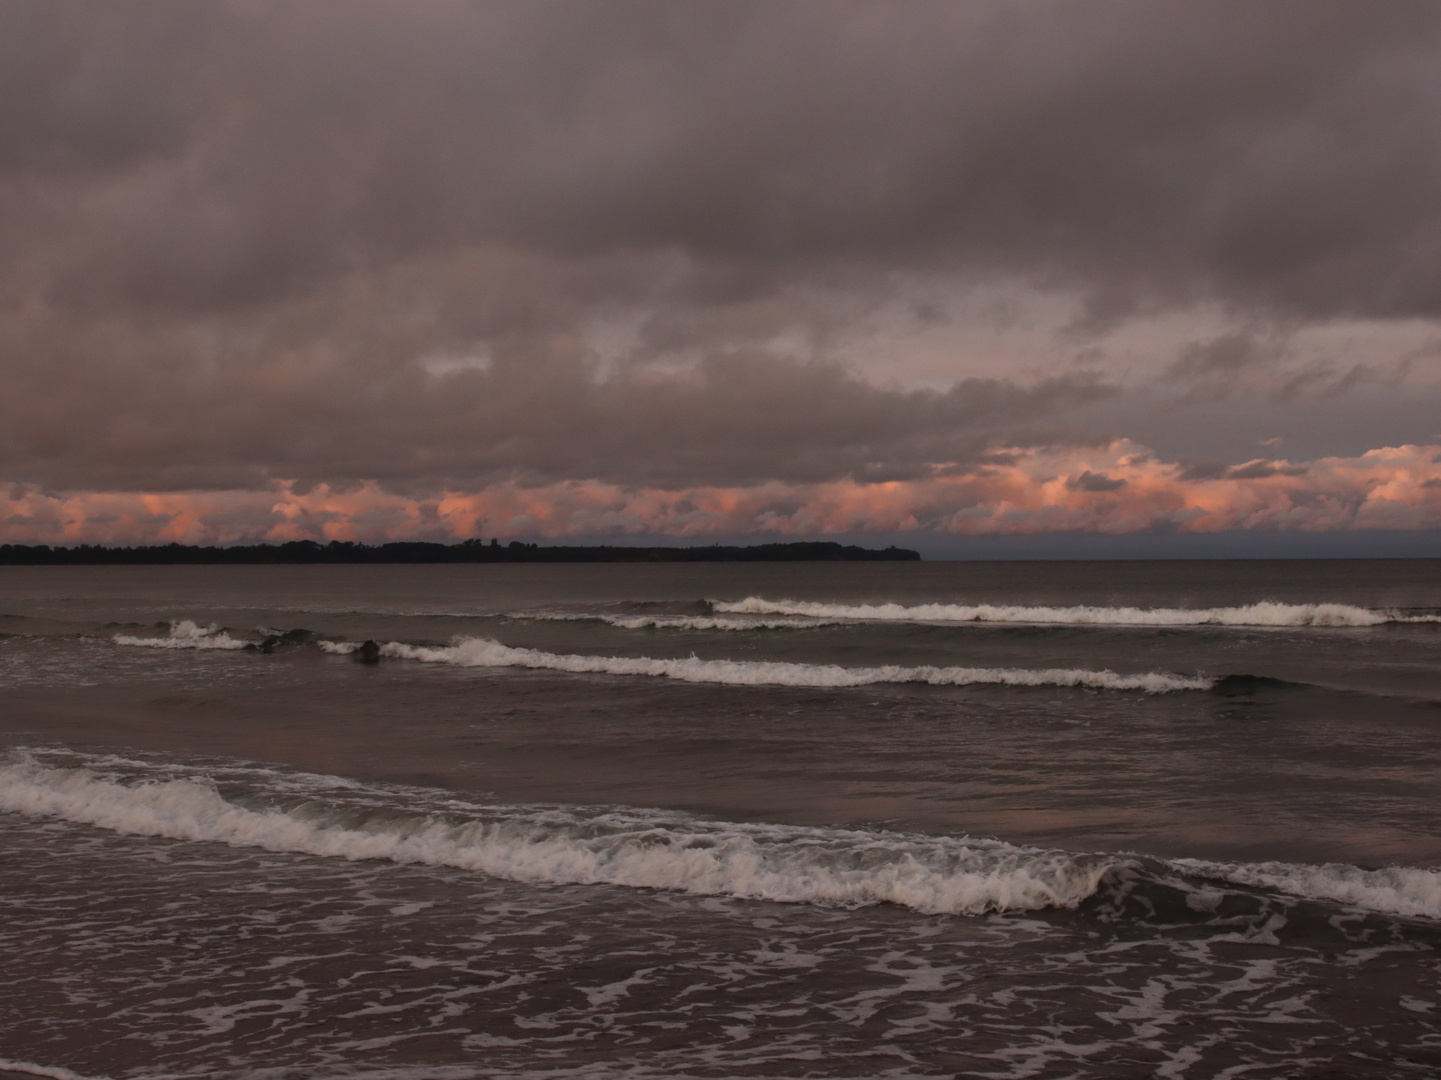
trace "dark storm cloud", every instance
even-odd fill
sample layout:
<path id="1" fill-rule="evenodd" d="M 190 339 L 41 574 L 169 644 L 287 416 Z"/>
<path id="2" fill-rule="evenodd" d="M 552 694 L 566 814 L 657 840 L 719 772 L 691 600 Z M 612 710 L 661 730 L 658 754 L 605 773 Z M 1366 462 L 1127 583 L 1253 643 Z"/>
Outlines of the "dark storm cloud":
<path id="1" fill-rule="evenodd" d="M 1432 4 L 1101 4 L 532 3 L 6 5 L 6 121 L 0 155 L 10 175 L 80 179 L 72 209 L 102 254 L 144 257 L 137 275 L 106 264 L 76 267 L 73 283 L 131 301 L 221 303 L 292 287 L 310 275 L 468 243 L 499 243 L 563 254 L 658 246 L 762 265 L 820 258 L 902 262 L 924 257 L 1025 274 L 1099 274 L 1098 301 L 1132 294 L 1142 282 L 1269 301 L 1305 310 L 1436 311 L 1441 300 L 1437 9 Z M 135 175 L 132 194 L 87 207 L 85 177 L 148 166 L 162 175 Z"/>
<path id="2" fill-rule="evenodd" d="M 1275 476 L 1304 477 L 1309 471 L 1306 465 L 1291 465 L 1287 463 L 1264 459 L 1254 459 L 1241 465 L 1229 466 L 1217 461 L 1204 461 L 1184 463 L 1177 467 L 1176 478 L 1184 482 L 1208 481 L 1221 479 L 1232 480 L 1248 480 L 1263 479 Z"/>
<path id="3" fill-rule="evenodd" d="M 1102 493 L 1120 490 L 1128 484 L 1124 478 L 1113 478 L 1103 473 L 1095 473 L 1087 469 L 1079 475 L 1069 479 L 1066 484 L 1069 490 L 1093 493 Z"/>
<path id="4" fill-rule="evenodd" d="M 1023 386 L 971 379 L 948 391 L 878 390 L 826 362 L 831 336 L 895 289 L 896 275 L 932 273 L 1080 291 L 1097 323 L 1172 303 L 1213 300 L 1265 321 L 1441 314 L 1441 9 L 1430 3 L 735 3 L 123 3 L 8 2 L 0 10 L 0 457 L 6 478 L 63 486 L 247 486 L 274 476 L 432 485 L 502 476 L 725 483 L 767 478 L 898 477 L 1046 432 L 1035 425 L 1104 389 L 1084 376 Z M 1182 358 L 1195 378 L 1268 360 L 1237 337 Z M 631 327 L 616 368 L 586 343 L 607 319 Z"/>

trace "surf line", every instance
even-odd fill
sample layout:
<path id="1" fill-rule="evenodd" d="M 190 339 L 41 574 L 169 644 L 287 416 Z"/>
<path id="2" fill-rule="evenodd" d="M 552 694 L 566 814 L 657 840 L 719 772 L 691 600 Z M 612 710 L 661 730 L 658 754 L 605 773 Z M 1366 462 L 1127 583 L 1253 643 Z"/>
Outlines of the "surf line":
<path id="1" fill-rule="evenodd" d="M 154 836 L 324 857 L 448 866 L 512 880 L 560 884 L 599 884 L 846 908 L 890 902 L 928 913 L 961 915 L 1077 907 L 1120 873 L 1124 893 L 1143 881 L 1192 893 L 1202 902 L 1222 883 L 1402 917 L 1441 919 L 1441 870 L 1402 867 L 1367 869 L 1347 864 L 1223 863 L 1183 858 L 1156 862 L 1137 854 L 1069 852 L 966 836 L 931 836 L 883 831 L 714 821 L 661 811 L 614 807 L 599 813 L 521 806 L 472 807 L 473 817 L 367 800 L 365 810 L 314 796 L 288 808 L 298 785 L 282 783 L 246 806 L 223 797 L 208 770 L 127 762 L 141 771 L 125 780 L 101 766 L 113 758 L 65 754 L 89 765 L 54 767 L 23 747 L 0 759 L 0 810 L 87 824 L 125 835 Z M 300 788 L 361 787 L 342 778 L 299 774 Z M 12 1066 L 0 1066 L 63 1080 L 88 1080 L 62 1070 Z"/>
<path id="2" fill-rule="evenodd" d="M 22 755 L 0 765 L 0 808 L 32 817 L 55 817 L 120 833 L 319 856 L 455 867 L 509 880 L 559 884 L 598 884 L 851 908 L 889 901 L 927 913 L 965 915 L 1056 907 L 1073 908 L 1095 893 L 1107 871 L 1127 858 L 1021 847 L 979 838 L 941 838 L 850 830 L 676 819 L 666 822 L 645 814 L 612 813 L 593 818 L 495 806 L 489 819 L 462 820 L 395 808 L 368 816 L 310 801 L 290 812 L 279 806 L 245 806 L 228 800 L 201 775 L 126 782 L 86 768 L 55 769 Z"/>
<path id="3" fill-rule="evenodd" d="M 1159 627 L 1204 626 L 1291 627 L 1367 627 L 1393 623 L 1432 623 L 1441 621 L 1441 614 L 1409 615 L 1336 603 L 1287 604 L 1269 600 L 1240 606 L 1205 608 L 1143 608 L 1136 607 L 925 604 L 909 606 L 894 603 L 872 604 L 846 604 L 767 599 L 753 596 L 737 601 L 709 601 L 712 611 L 725 614 L 789 616 L 821 620 L 847 619 L 857 621 L 941 623 L 1023 623 L 1027 624 Z"/>
<path id="4" fill-rule="evenodd" d="M 738 686 L 782 686 L 840 688 L 882 684 L 925 684 L 941 686 L 996 685 L 1023 687 L 1066 687 L 1156 693 L 1211 690 L 1218 681 L 1210 676 L 1155 672 L 1129 674 L 1078 668 L 1029 669 L 984 667 L 886 665 L 859 667 L 779 661 L 704 660 L 697 657 L 665 658 L 564 654 L 507 646 L 490 638 L 462 638 L 447 646 L 419 646 L 393 641 L 378 647 L 378 655 L 424 662 L 483 668 L 523 668 L 624 676 L 663 677 L 685 682 Z M 118 645 L 176 649 L 245 649 L 249 643 L 185 620 L 175 623 L 168 637 L 113 636 Z M 359 643 L 318 641 L 320 649 L 335 654 L 354 653 L 362 647 Z"/>
<path id="5" fill-rule="evenodd" d="M 585 673 L 663 677 L 687 682 L 744 686 L 787 686 L 839 688 L 890 683 L 915 683 L 958 686 L 973 685 L 1046 686 L 1139 691 L 1150 693 L 1212 689 L 1215 678 L 1156 672 L 1130 674 L 1082 669 L 1033 669 L 882 665 L 867 667 L 848 667 L 776 661 L 748 661 L 578 655 L 511 647 L 487 638 L 465 638 L 445 647 L 425 647 L 393 642 L 381 646 L 380 653 L 385 656 L 467 667 L 515 667 Z"/>

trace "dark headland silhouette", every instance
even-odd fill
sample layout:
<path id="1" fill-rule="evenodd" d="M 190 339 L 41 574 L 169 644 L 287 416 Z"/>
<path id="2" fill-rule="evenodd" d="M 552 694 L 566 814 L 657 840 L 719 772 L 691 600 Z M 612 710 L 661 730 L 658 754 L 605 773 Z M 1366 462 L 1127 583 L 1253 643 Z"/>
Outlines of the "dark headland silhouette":
<path id="1" fill-rule="evenodd" d="M 192 546 L 177 544 L 129 547 L 110 547 L 86 544 L 71 546 L 0 544 L 0 565 L 160 565 L 457 563 L 599 563 L 827 561 L 920 561 L 919 552 L 892 546 L 879 550 L 824 541 L 759 544 L 750 546 L 636 547 L 606 546 L 543 546 L 515 541 L 502 545 L 496 540 L 473 539 L 454 544 L 412 541 L 373 545 L 344 541 L 319 542 L 304 540 L 283 543 L 227 546 Z"/>

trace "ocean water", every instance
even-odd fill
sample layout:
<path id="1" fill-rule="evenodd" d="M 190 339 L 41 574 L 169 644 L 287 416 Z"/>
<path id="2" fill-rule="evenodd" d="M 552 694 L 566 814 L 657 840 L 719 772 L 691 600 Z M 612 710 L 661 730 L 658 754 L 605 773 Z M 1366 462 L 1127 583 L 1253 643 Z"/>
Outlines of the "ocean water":
<path id="1" fill-rule="evenodd" d="M 0 568 L 0 1076 L 466 1079 L 470 1077 L 1435 1077 L 1441 1065 L 1441 561 Z"/>

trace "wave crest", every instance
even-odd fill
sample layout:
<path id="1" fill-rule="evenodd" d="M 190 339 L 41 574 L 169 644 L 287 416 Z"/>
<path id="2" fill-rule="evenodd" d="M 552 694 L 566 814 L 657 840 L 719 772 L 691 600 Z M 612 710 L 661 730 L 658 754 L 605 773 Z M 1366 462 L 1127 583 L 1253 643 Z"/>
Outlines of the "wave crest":
<path id="1" fill-rule="evenodd" d="M 181 619 L 171 623 L 168 635 L 164 637 L 145 637 L 129 635 L 115 635 L 112 640 L 121 645 L 173 649 L 202 649 L 243 650 L 253 643 L 231 637 L 228 633 L 214 625 L 203 627 L 191 620 Z"/>
<path id="2" fill-rule="evenodd" d="M 1271 890 L 1309 899 L 1324 900 L 1402 916 L 1441 919 L 1441 871 L 1407 867 L 1392 867 L 1370 870 L 1347 864 L 1312 865 L 1271 862 L 1252 864 L 1229 864 L 1183 859 L 1171 863 L 1178 869 L 1243 885 Z"/>
<path id="3" fill-rule="evenodd" d="M 590 816 L 559 810 L 494 807 L 486 818 L 342 807 L 311 799 L 289 807 L 250 807 L 228 800 L 204 777 L 125 783 L 86 768 L 52 768 L 25 758 L 0 767 L 0 808 L 36 816 L 52 816 L 128 834 L 212 842 L 311 855 L 449 866 L 514 880 L 560 884 L 603 884 L 752 899 L 851 907 L 890 901 L 926 913 L 964 915 L 1075 906 L 1092 894 L 1118 859 L 1014 846 L 995 841 L 693 820 L 678 815 L 609 813 Z"/>
<path id="4" fill-rule="evenodd" d="M 1208 923 L 1222 928 L 1274 931 L 1295 897 L 1391 916 L 1441 920 L 1441 871 L 1396 866 L 1370 870 L 1346 864 L 1229 863 L 1044 849 L 964 836 L 932 836 L 889 831 L 716 821 L 668 811 L 476 804 L 439 790 L 379 787 L 339 778 L 245 766 L 211 770 L 66 751 L 21 749 L 0 760 L 0 811 L 63 819 L 122 833 L 318 856 L 446 866 L 512 880 L 553 884 L 597 884 L 836 907 L 894 903 L 928 914 L 974 915 L 1053 908 L 1090 910 L 1096 917 Z M 1260 893 L 1231 893 L 1227 883 Z"/>
<path id="5" fill-rule="evenodd" d="M 989 685 L 1078 687 L 1119 690 L 1138 690 L 1149 693 L 1210 689 L 1216 681 L 1207 677 L 1157 673 L 1126 674 L 1082 669 L 1027 669 L 881 665 L 855 668 L 776 661 L 744 661 L 556 654 L 533 649 L 506 646 L 492 639 L 466 638 L 444 647 L 428 647 L 392 642 L 381 647 L 382 655 L 469 667 L 516 667 L 586 673 L 664 677 L 688 682 L 751 686 L 774 685 L 826 688 L 839 688 L 888 683 L 922 683 L 934 685 Z"/>
<path id="6" fill-rule="evenodd" d="M 713 611 L 744 615 L 800 616 L 813 619 L 939 623 L 1022 623 L 1027 624 L 1172 627 L 1213 625 L 1271 627 L 1367 627 L 1396 622 L 1438 622 L 1441 615 L 1410 615 L 1335 603 L 1294 604 L 1266 601 L 1240 606 L 1195 609 L 1131 607 L 925 604 L 908 606 L 895 603 L 877 604 L 842 604 L 768 599 L 752 596 L 739 601 L 711 601 Z"/>

